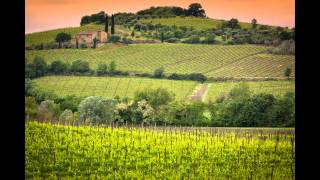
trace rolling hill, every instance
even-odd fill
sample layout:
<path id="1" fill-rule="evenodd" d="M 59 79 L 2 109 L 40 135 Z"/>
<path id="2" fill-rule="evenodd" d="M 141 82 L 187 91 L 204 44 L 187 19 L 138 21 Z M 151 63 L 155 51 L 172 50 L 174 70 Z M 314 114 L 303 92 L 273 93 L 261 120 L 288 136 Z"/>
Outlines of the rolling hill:
<path id="1" fill-rule="evenodd" d="M 123 45 L 106 45 L 98 49 L 68 49 L 38 50 L 26 51 L 25 55 L 27 60 L 31 60 L 37 56 L 43 57 L 49 64 L 55 60 L 61 60 L 70 63 L 78 59 L 88 61 L 92 69 L 96 68 L 99 63 L 108 63 L 115 61 L 119 70 L 140 73 L 152 73 L 157 68 L 164 66 L 166 74 L 177 73 L 183 74 L 194 73 L 202 73 L 210 78 L 223 78 L 227 77 L 244 78 L 283 78 L 283 72 L 288 67 L 292 68 L 294 73 L 295 63 L 295 56 L 267 54 L 265 51 L 269 48 L 265 46 L 249 45 L 201 45 L 179 44 L 145 44 Z"/>

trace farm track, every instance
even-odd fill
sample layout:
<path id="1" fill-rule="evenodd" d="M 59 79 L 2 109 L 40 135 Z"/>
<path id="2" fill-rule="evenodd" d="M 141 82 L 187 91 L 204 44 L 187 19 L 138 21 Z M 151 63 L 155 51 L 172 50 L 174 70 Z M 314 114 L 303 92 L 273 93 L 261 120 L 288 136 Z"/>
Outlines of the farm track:
<path id="1" fill-rule="evenodd" d="M 191 98 L 192 101 L 198 101 L 203 99 L 203 95 L 207 92 L 208 88 L 208 84 L 205 84 L 201 85 L 201 86 Z"/>

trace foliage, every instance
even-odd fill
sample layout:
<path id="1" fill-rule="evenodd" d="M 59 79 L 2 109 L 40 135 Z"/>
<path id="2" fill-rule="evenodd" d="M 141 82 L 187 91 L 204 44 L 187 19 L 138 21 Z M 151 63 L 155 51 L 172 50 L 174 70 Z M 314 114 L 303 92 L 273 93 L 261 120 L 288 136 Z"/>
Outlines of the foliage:
<path id="1" fill-rule="evenodd" d="M 249 85 L 245 83 L 242 83 L 238 84 L 230 90 L 229 95 L 231 98 L 246 97 L 250 95 L 250 92 Z"/>
<path id="2" fill-rule="evenodd" d="M 57 60 L 55 61 L 54 61 L 50 64 L 49 68 L 49 72 L 55 74 L 64 74 L 68 72 L 69 68 L 68 64 L 64 63 L 63 61 Z"/>
<path id="3" fill-rule="evenodd" d="M 114 121 L 115 117 L 115 107 L 116 105 L 115 100 L 102 97 L 95 96 L 91 96 L 86 98 L 79 104 L 78 111 L 80 121 L 85 122 L 91 123 L 96 123 L 98 124 L 103 123 L 110 122 Z"/>
<path id="4" fill-rule="evenodd" d="M 36 101 L 34 97 L 25 97 L 25 116 L 29 117 L 27 118 L 32 118 L 36 117 L 37 113 L 37 105 Z"/>
<path id="5" fill-rule="evenodd" d="M 167 105 L 174 100 L 174 95 L 167 90 L 163 88 L 159 88 L 155 89 L 148 88 L 148 89 L 141 91 L 136 92 L 134 96 L 134 100 L 137 102 L 138 102 L 142 100 L 146 100 L 154 109 L 158 109 L 160 106 Z"/>
<path id="6" fill-rule="evenodd" d="M 26 78 L 33 78 L 40 77 L 46 74 L 48 69 L 48 66 L 46 62 L 43 58 L 36 56 L 35 58 L 34 56 L 32 63 L 26 64 L 25 69 L 25 74 Z"/>
<path id="7" fill-rule="evenodd" d="M 165 76 L 164 71 L 165 73 L 164 67 L 162 67 L 155 69 L 155 70 L 153 74 L 153 77 L 158 78 L 163 78 Z"/>
<path id="8" fill-rule="evenodd" d="M 105 75 L 108 73 L 107 67 L 109 66 L 106 64 L 99 64 L 97 68 L 96 73 L 98 76 Z"/>
<path id="9" fill-rule="evenodd" d="M 81 60 L 77 60 L 73 62 L 72 63 L 70 69 L 71 72 L 78 73 L 83 73 L 90 72 L 89 63 L 86 61 Z"/>
<path id="10" fill-rule="evenodd" d="M 119 35 L 111 35 L 109 38 L 109 42 L 114 43 L 119 42 L 121 38 Z"/>
<path id="11" fill-rule="evenodd" d="M 292 72 L 291 68 L 286 68 L 285 73 L 284 71 L 284 75 L 288 78 L 289 78 Z"/>
<path id="12" fill-rule="evenodd" d="M 206 16 L 204 8 L 203 10 L 201 4 L 197 3 L 192 3 L 194 4 L 190 4 L 187 10 L 187 15 L 198 17 L 204 17 Z"/>
<path id="13" fill-rule="evenodd" d="M 56 36 L 55 41 L 59 43 L 59 47 L 61 47 L 61 43 L 66 42 L 70 40 L 71 40 L 71 35 L 67 33 L 61 32 L 62 33 L 58 33 Z"/>
<path id="14" fill-rule="evenodd" d="M 295 179 L 295 129 L 269 128 L 188 128 L 178 127 L 174 128 L 150 127 L 142 128 L 116 127 L 65 126 L 31 122 L 26 122 L 26 143 L 25 147 L 26 165 L 26 179 L 68 179 L 76 176 L 81 179 L 142 179 L 168 179 L 168 173 L 171 179 L 248 179 L 248 177 L 254 177 L 258 179 Z"/>
<path id="15" fill-rule="evenodd" d="M 55 103 L 53 100 L 46 100 L 41 102 L 38 108 L 38 114 L 40 118 L 40 119 L 47 120 L 53 120 L 58 118 L 60 114 L 60 105 Z"/>
<path id="16" fill-rule="evenodd" d="M 61 114 L 59 117 L 59 122 L 62 122 L 70 124 L 74 121 L 74 117 L 73 112 L 69 109 L 65 109 Z"/>
<path id="17" fill-rule="evenodd" d="M 82 26 L 88 24 L 92 23 L 96 23 L 101 24 L 105 22 L 105 17 L 106 15 L 104 11 L 101 11 L 95 14 L 93 14 L 89 16 L 83 16 L 81 19 L 80 25 Z"/>

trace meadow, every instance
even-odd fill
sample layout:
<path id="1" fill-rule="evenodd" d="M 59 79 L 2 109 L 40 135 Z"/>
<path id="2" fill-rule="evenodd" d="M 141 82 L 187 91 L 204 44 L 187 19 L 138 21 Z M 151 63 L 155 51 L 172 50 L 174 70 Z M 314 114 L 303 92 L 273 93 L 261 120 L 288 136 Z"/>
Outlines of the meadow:
<path id="1" fill-rule="evenodd" d="M 86 96 L 101 96 L 111 98 L 118 96 L 122 98 L 122 97 L 126 97 L 133 98 L 135 92 L 138 91 L 149 88 L 155 89 L 156 88 L 166 88 L 170 92 L 175 94 L 175 100 L 182 100 L 187 99 L 188 96 L 191 95 L 193 90 L 198 83 L 194 81 L 178 81 L 174 80 L 154 79 L 147 78 L 129 77 L 94 77 L 72 76 L 47 76 L 33 80 L 38 88 L 43 90 L 50 91 L 59 96 L 64 97 L 68 95 L 74 95 L 83 97 Z"/>
<path id="2" fill-rule="evenodd" d="M 210 78 L 225 77 L 252 78 L 252 77 L 267 78 L 283 78 L 283 72 L 288 67 L 292 68 L 294 73 L 295 56 L 285 55 L 273 55 L 264 53 L 269 48 L 265 46 L 249 45 L 201 45 L 179 44 L 136 44 L 134 45 L 106 45 L 97 49 L 66 49 L 44 50 L 33 50 L 25 52 L 25 56 L 28 61 L 32 60 L 36 56 L 42 57 L 49 63 L 55 60 L 61 60 L 69 63 L 81 59 L 89 62 L 91 68 L 95 69 L 99 63 L 110 63 L 112 60 L 116 62 L 118 70 L 141 73 L 152 73 L 157 68 L 164 66 L 166 74 L 177 73 L 185 74 L 190 73 L 202 73 Z"/>
<path id="3" fill-rule="evenodd" d="M 269 93 L 274 95 L 275 96 L 279 96 L 283 95 L 288 92 L 295 92 L 295 81 L 256 81 L 254 82 L 244 82 L 249 86 L 249 90 L 254 94 L 259 93 Z M 205 100 L 206 102 L 211 101 L 215 101 L 218 96 L 223 95 L 228 95 L 231 89 L 243 82 L 215 82 L 209 84 L 207 93 L 205 96 Z"/>
<path id="4" fill-rule="evenodd" d="M 295 136 L 294 129 L 264 128 L 195 128 L 173 127 L 136 127 L 130 126 L 118 127 L 110 126 L 106 127 L 98 126 L 74 126 L 43 123 L 26 121 L 26 147 L 25 151 L 26 163 L 26 179 L 52 178 L 65 179 L 69 178 L 92 179 L 272 179 L 276 180 L 295 179 Z"/>

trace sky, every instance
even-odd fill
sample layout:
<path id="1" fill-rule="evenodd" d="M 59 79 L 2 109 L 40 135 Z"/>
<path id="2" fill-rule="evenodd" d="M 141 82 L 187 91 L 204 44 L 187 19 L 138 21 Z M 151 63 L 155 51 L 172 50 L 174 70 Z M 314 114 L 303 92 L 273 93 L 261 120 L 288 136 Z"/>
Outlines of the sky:
<path id="1" fill-rule="evenodd" d="M 240 21 L 245 22 L 250 22 L 253 18 L 257 19 L 259 24 L 264 24 L 287 27 L 295 27 L 295 0 L 25 0 L 25 33 L 30 33 L 66 27 L 75 27 L 80 25 L 80 21 L 82 16 L 104 11 L 108 14 L 120 12 L 132 12 L 134 13 L 140 10 L 148 8 L 152 6 L 179 6 L 185 8 L 187 8 L 190 4 L 195 2 L 200 3 L 205 10 L 208 17 L 216 19 L 223 19 L 228 20 L 232 18 L 236 18 Z"/>

